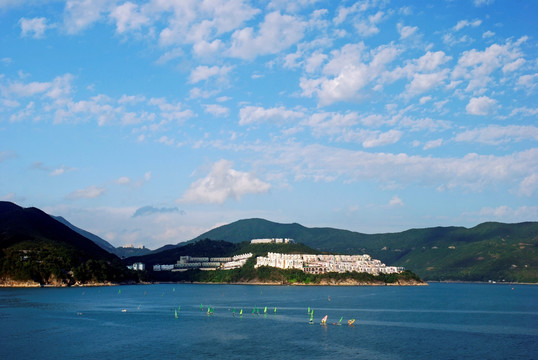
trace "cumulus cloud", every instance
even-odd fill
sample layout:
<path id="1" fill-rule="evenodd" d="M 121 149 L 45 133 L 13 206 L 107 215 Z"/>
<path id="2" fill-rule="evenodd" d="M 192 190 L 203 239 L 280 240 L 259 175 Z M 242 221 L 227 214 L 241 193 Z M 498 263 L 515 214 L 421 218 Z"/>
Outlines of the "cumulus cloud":
<path id="1" fill-rule="evenodd" d="M 204 105 L 204 108 L 205 112 L 209 113 L 215 116 L 220 117 L 226 116 L 230 113 L 230 109 L 221 105 L 215 104 L 207 104 L 209 105 Z"/>
<path id="2" fill-rule="evenodd" d="M 275 54 L 297 43 L 303 36 L 306 25 L 304 22 L 293 16 L 289 15 L 282 15 L 278 12 L 273 12 L 266 15 L 257 33 L 250 27 L 235 31 L 232 35 L 232 44 L 229 50 L 229 56 L 245 59 L 253 59 L 260 55 Z"/>
<path id="3" fill-rule="evenodd" d="M 519 190 L 519 194 L 529 197 L 531 197 L 538 189 L 538 173 L 534 173 L 526 177 L 521 181 Z"/>
<path id="4" fill-rule="evenodd" d="M 141 27 L 150 23 L 150 19 L 146 16 L 140 12 L 138 5 L 131 2 L 125 2 L 125 3 L 114 8 L 110 13 L 109 17 L 116 22 L 116 31 L 119 35 L 128 31 L 139 30 Z"/>
<path id="5" fill-rule="evenodd" d="M 476 19 L 472 21 L 465 20 L 461 20 L 455 25 L 453 29 L 456 31 L 458 31 L 464 28 L 469 26 L 472 27 L 476 27 L 481 25 L 482 21 L 478 19 Z"/>
<path id="6" fill-rule="evenodd" d="M 110 7 L 114 3 L 108 0 L 67 0 L 64 10 L 64 25 L 68 33 L 73 34 L 77 33 L 89 27 L 96 22 L 100 20 L 107 11 L 109 11 Z"/>
<path id="7" fill-rule="evenodd" d="M 461 78 L 468 81 L 465 91 L 478 91 L 486 88 L 489 83 L 493 81 L 492 74 L 497 70 L 505 68 L 505 71 L 510 71 L 515 69 L 522 64 L 522 60 L 518 60 L 523 56 L 519 46 L 527 38 L 523 37 L 514 42 L 509 41 L 503 45 L 494 44 L 482 51 L 474 49 L 464 51 L 459 59 L 457 65 L 452 72 L 452 78 L 457 79 Z"/>
<path id="8" fill-rule="evenodd" d="M 248 194 L 257 194 L 269 191 L 270 185 L 257 178 L 252 174 L 232 169 L 233 163 L 227 160 L 221 160 L 213 164 L 209 173 L 206 177 L 196 180 L 183 195 L 179 202 L 212 203 L 222 204 L 229 199 L 239 200 L 244 196 Z"/>
<path id="9" fill-rule="evenodd" d="M 404 39 L 408 38 L 417 32 L 418 28 L 419 27 L 413 26 L 404 26 L 403 24 L 399 23 L 397 25 L 397 29 L 400 35 L 400 39 Z"/>
<path id="10" fill-rule="evenodd" d="M 324 66 L 323 70 L 324 76 L 310 79 L 303 77 L 300 81 L 300 86 L 302 89 L 302 95 L 307 97 L 318 96 L 320 105 L 329 105 L 336 102 L 356 99 L 360 97 L 360 92 L 368 85 L 383 74 L 386 68 L 386 65 L 392 62 L 400 52 L 399 48 L 393 45 L 381 46 L 369 52 L 365 52 L 365 47 L 363 43 L 356 44 L 346 44 L 341 49 L 333 51 L 330 61 Z"/>
<path id="11" fill-rule="evenodd" d="M 191 72 L 190 79 L 190 83 L 195 83 L 212 78 L 216 77 L 218 79 L 224 79 L 231 70 L 233 68 L 229 66 L 221 66 L 223 67 L 215 66 L 210 67 L 202 65 L 197 67 Z"/>
<path id="12" fill-rule="evenodd" d="M 240 109 L 239 116 L 239 125 L 247 125 L 264 122 L 280 122 L 287 121 L 295 119 L 299 119 L 303 117 L 304 113 L 300 111 L 296 111 L 287 109 L 284 107 L 266 108 L 255 106 L 247 106 Z"/>
<path id="13" fill-rule="evenodd" d="M 496 101 L 486 96 L 479 97 L 472 97 L 466 107 L 467 113 L 474 115 L 488 115 L 495 111 L 496 105 Z"/>
<path id="14" fill-rule="evenodd" d="M 33 18 L 29 19 L 25 18 L 21 18 L 19 21 L 21 28 L 21 36 L 23 37 L 30 36 L 34 38 L 42 38 L 46 30 L 50 27 L 47 23 L 47 19 L 43 17 Z"/>

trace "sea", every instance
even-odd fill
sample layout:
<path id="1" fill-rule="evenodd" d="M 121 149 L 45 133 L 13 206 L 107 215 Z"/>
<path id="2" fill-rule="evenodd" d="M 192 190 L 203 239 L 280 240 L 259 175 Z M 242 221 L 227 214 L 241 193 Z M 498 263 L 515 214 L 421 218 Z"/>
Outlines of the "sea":
<path id="1" fill-rule="evenodd" d="M 313 359 L 538 359 L 538 285 L 432 283 L 428 286 L 267 286 L 245 285 L 169 284 L 98 287 L 48 288 L 0 288 L 0 359 Z M 319 324 L 327 314 L 327 325 Z"/>

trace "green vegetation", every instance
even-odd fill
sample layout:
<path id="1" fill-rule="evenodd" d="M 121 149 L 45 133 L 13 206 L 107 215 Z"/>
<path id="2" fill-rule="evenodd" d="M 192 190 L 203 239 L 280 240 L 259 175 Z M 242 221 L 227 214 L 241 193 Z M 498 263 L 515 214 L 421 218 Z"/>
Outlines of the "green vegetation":
<path id="1" fill-rule="evenodd" d="M 538 222 L 529 222 L 514 224 L 507 224 L 488 222 L 469 229 L 462 227 L 439 227 L 420 229 L 413 229 L 397 233 L 377 234 L 369 235 L 350 231 L 326 228 L 307 228 L 298 224 L 280 224 L 260 219 L 249 219 L 239 221 L 212 230 L 200 236 L 238 243 L 254 238 L 273 237 L 289 237 L 312 248 L 331 253 L 350 254 L 361 254 L 365 253 L 390 265 L 401 266 L 412 270 L 425 280 L 488 281 L 527 282 L 538 283 Z"/>
<path id="2" fill-rule="evenodd" d="M 137 273 L 127 269 L 118 257 L 107 252 L 83 236 L 39 210 L 34 208 L 24 209 L 14 204 L 6 202 L 0 202 L 0 281 L 34 281 L 40 284 L 65 285 L 71 285 L 77 282 L 81 283 L 138 281 Z"/>
<path id="3" fill-rule="evenodd" d="M 381 274 L 377 276 L 365 273 L 342 273 L 308 274 L 301 270 L 293 269 L 285 270 L 266 266 L 255 269 L 256 256 L 266 256 L 268 252 L 289 253 L 298 253 L 315 254 L 320 252 L 303 244 L 294 243 L 288 244 L 252 244 L 245 242 L 238 244 L 233 244 L 222 241 L 214 241 L 205 239 L 184 246 L 173 251 L 180 251 L 183 255 L 200 256 L 229 256 L 247 253 L 254 254 L 242 268 L 230 270 L 217 270 L 213 271 L 191 270 L 180 272 L 173 272 L 163 271 L 159 272 L 147 271 L 149 280 L 156 281 L 198 282 L 211 283 L 267 283 L 290 284 L 308 284 L 315 285 L 344 283 L 350 280 L 365 284 L 407 282 L 422 281 L 417 275 L 409 271 L 405 271 L 400 274 Z M 228 249 L 229 253 L 214 253 L 215 248 Z M 171 255 L 167 253 L 171 250 L 161 252 L 162 259 L 166 259 Z M 148 257 L 137 257 L 136 261 L 147 261 Z M 134 258 L 128 258 L 127 262 L 132 263 Z"/>
<path id="4" fill-rule="evenodd" d="M 212 271 L 190 270 L 182 272 L 154 272 L 150 275 L 150 279 L 158 281 L 198 282 L 211 283 L 269 283 L 293 285 L 294 284 L 316 285 L 337 284 L 344 284 L 350 280 L 363 284 L 389 284 L 401 281 L 406 283 L 414 281 L 419 283 L 423 281 L 415 274 L 407 270 L 400 274 L 381 274 L 376 276 L 371 274 L 350 272 L 344 273 L 309 274 L 297 269 L 288 269 L 286 270 L 264 266 L 256 269 L 254 267 L 255 259 L 253 256 L 242 268 L 230 270 L 218 270 Z"/>

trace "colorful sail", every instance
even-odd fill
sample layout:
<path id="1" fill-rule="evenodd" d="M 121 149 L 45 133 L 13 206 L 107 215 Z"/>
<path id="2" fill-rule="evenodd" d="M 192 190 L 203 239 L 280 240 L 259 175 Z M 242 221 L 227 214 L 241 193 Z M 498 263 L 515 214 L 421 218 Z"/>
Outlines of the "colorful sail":
<path id="1" fill-rule="evenodd" d="M 178 314 L 176 309 L 175 311 L 175 316 L 176 320 L 178 318 Z"/>
<path id="2" fill-rule="evenodd" d="M 328 315 L 325 315 L 321 320 L 321 325 L 326 325 L 326 320 L 327 322 Z"/>

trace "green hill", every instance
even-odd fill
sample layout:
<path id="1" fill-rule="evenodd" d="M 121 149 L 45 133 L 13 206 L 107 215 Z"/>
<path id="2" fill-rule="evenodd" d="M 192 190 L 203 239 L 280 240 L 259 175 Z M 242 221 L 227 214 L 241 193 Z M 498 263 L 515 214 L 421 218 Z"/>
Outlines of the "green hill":
<path id="1" fill-rule="evenodd" d="M 256 256 L 264 256 L 269 252 L 307 254 L 316 254 L 320 252 L 301 243 L 279 244 L 250 244 L 250 242 L 233 243 L 220 240 L 216 241 L 207 239 L 203 239 L 148 255 L 133 257 L 123 260 L 128 264 L 136 262 L 142 262 L 149 265 L 147 269 L 147 279 L 152 281 L 183 282 L 228 283 L 296 284 L 329 285 L 382 285 L 389 284 L 420 285 L 424 284 L 419 277 L 410 271 L 406 271 L 400 274 L 381 274 L 376 276 L 364 273 L 344 273 L 309 274 L 297 269 L 289 269 L 285 270 L 271 267 L 262 267 L 255 269 Z M 152 271 L 152 264 L 172 264 L 177 262 L 181 256 L 185 255 L 207 257 L 226 257 L 246 253 L 254 254 L 243 267 L 231 270 L 215 271 L 189 270 L 182 272 L 158 271 Z"/>
<path id="2" fill-rule="evenodd" d="M 118 257 L 106 251 L 91 241 L 40 210 L 35 208 L 24 208 L 9 202 L 0 202 L 0 283 L 33 282 L 46 285 L 72 285 L 76 283 L 94 283 L 131 281 L 136 279 L 136 274 L 128 271 Z"/>
<path id="3" fill-rule="evenodd" d="M 308 228 L 298 224 L 280 224 L 261 219 L 245 219 L 213 229 L 192 240 L 207 238 L 238 243 L 256 238 L 277 237 L 288 237 L 313 248 L 329 252 L 347 254 L 359 254 L 366 253 L 390 265 L 403 266 L 413 271 L 425 280 L 496 281 L 525 282 L 538 282 L 538 258 L 536 250 L 538 245 L 538 222 L 527 222 L 515 224 L 507 224 L 490 222 L 481 224 L 472 228 L 456 227 L 439 227 L 409 230 L 397 233 L 375 234 L 370 235 L 344 230 L 328 228 Z"/>

